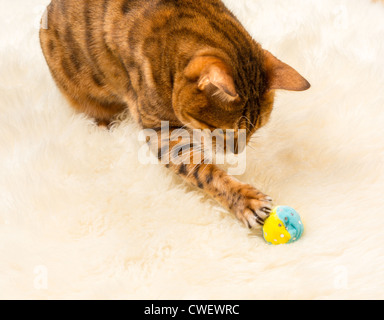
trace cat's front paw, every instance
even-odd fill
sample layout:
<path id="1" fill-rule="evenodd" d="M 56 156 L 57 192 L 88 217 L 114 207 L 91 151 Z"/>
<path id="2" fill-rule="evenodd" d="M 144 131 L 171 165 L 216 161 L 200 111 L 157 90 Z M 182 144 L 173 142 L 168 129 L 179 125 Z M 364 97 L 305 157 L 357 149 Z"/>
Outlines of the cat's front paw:
<path id="1" fill-rule="evenodd" d="M 233 204 L 232 210 L 235 214 L 237 218 L 250 228 L 253 228 L 260 225 L 263 225 L 265 220 L 268 218 L 273 208 L 272 203 L 272 198 L 264 194 L 253 187 L 249 185 L 242 185 L 237 191 L 236 201 Z"/>

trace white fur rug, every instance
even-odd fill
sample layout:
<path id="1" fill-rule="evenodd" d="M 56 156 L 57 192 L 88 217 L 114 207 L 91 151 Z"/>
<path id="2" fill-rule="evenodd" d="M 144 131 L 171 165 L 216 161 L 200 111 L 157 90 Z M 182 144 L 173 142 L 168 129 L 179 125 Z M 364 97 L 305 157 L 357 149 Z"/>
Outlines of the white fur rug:
<path id="1" fill-rule="evenodd" d="M 226 0 L 227 5 L 236 13 L 256 39 L 281 59 L 298 69 L 312 83 L 312 89 L 303 93 L 279 93 L 271 123 L 258 133 L 256 140 L 249 149 L 247 172 L 240 179 L 254 184 L 273 197 L 277 204 L 291 205 L 301 213 L 306 226 L 305 236 L 297 244 L 277 247 L 267 245 L 259 235 L 252 234 L 231 216 L 198 191 L 191 189 L 161 166 L 140 164 L 136 155 L 140 146 L 135 126 L 127 120 L 111 132 L 98 128 L 88 119 L 73 112 L 55 87 L 41 53 L 38 41 L 39 18 L 49 0 L 1 0 L 0 23 L 0 298 L 75 299 L 336 299 L 384 299 L 384 179 L 384 45 L 384 6 L 364 0 Z"/>

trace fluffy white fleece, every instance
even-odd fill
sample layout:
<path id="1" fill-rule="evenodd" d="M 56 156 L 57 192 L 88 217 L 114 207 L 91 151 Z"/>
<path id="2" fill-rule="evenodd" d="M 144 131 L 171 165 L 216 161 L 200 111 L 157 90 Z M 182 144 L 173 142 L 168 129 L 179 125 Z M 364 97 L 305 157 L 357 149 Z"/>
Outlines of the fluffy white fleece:
<path id="1" fill-rule="evenodd" d="M 272 119 L 267 127 L 259 131 L 249 150 L 247 172 L 239 179 L 252 183 L 273 197 L 276 203 L 291 205 L 301 213 L 306 226 L 305 236 L 296 244 L 278 247 L 268 246 L 258 234 L 252 234 L 231 216 L 200 192 L 187 186 L 161 166 L 140 164 L 137 155 L 139 145 L 136 126 L 127 120 L 111 132 L 98 128 L 88 119 L 73 112 L 54 85 L 40 50 L 38 39 L 38 22 L 47 0 L 1 0 L 0 23 L 0 298 L 75 299 L 297 299 L 384 298 L 384 196 L 384 91 L 384 6 L 365 0 L 230 0 L 225 1 L 259 42 L 281 59 L 298 69 L 312 83 L 312 89 L 303 93 L 279 93 Z"/>

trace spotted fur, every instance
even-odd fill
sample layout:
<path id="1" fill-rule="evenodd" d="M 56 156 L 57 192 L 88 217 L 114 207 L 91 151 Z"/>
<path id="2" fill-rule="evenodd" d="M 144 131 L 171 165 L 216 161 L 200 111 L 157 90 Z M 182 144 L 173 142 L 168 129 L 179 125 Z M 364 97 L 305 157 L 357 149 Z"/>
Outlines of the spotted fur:
<path id="1" fill-rule="evenodd" d="M 161 121 L 169 121 L 171 128 L 204 129 L 246 129 L 248 141 L 253 133 L 267 122 L 271 112 L 275 89 L 304 90 L 309 88 L 309 83 L 294 70 L 263 49 L 247 32 L 238 20 L 219 0 L 53 0 L 47 10 L 47 27 L 40 30 L 41 46 L 52 75 L 58 86 L 74 108 L 94 118 L 101 124 L 106 125 L 124 110 L 129 109 L 131 116 L 144 128 L 161 128 Z M 166 166 L 195 186 L 203 190 L 231 211 L 242 221 L 251 227 L 262 223 L 271 210 L 271 199 L 251 186 L 241 183 L 212 164 L 191 165 L 170 163 Z M 163 154 L 162 150 L 157 150 L 160 161 Z"/>

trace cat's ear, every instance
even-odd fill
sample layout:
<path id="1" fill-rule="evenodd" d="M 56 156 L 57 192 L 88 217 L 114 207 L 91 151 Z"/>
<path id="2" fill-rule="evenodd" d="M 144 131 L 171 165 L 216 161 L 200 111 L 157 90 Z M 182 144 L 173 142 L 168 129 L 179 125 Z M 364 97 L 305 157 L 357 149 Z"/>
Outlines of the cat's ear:
<path id="1" fill-rule="evenodd" d="M 265 63 L 265 67 L 267 72 L 269 85 L 269 89 L 272 90 L 280 89 L 294 91 L 305 91 L 311 87 L 310 83 L 303 77 L 294 69 L 288 65 L 284 63 L 278 59 L 268 51 L 264 49 Z"/>
<path id="2" fill-rule="evenodd" d="M 191 79 L 195 79 L 197 82 L 198 89 L 221 99 L 226 102 L 230 102 L 235 100 L 239 97 L 236 90 L 232 75 L 228 66 L 223 61 L 218 58 L 209 56 L 203 56 L 192 59 L 186 70 L 186 76 Z"/>
<path id="3" fill-rule="evenodd" d="M 213 96 L 216 96 L 221 99 L 228 102 L 236 100 L 238 97 L 232 76 L 228 72 L 225 65 L 221 63 L 212 64 L 202 73 L 200 78 L 198 82 L 198 88 L 202 91 L 207 91 L 211 92 Z"/>

